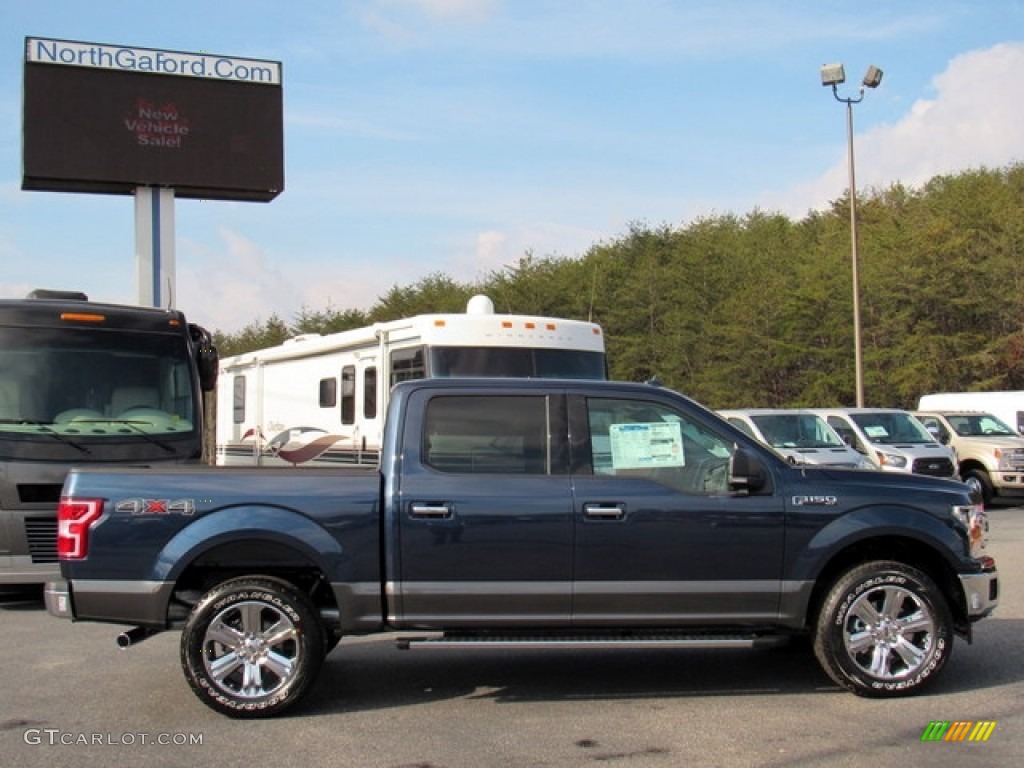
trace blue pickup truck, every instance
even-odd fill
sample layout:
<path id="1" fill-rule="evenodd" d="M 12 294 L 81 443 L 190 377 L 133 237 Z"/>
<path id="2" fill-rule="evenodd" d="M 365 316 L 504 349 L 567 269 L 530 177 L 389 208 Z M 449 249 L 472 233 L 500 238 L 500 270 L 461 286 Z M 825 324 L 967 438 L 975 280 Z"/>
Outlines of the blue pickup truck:
<path id="1" fill-rule="evenodd" d="M 300 700 L 314 682 L 324 656 L 345 636 L 395 631 L 403 649 L 438 644 L 460 647 L 754 647 L 805 634 L 828 677 L 857 694 L 882 697 L 913 693 L 936 677 L 951 655 L 954 634 L 970 640 L 973 623 L 991 613 L 999 601 L 996 563 L 984 553 L 987 526 L 983 508 L 960 481 L 792 464 L 692 400 L 654 385 L 596 381 L 432 379 L 400 383 L 392 392 L 380 468 L 79 468 L 68 474 L 59 511 L 59 548 L 63 579 L 46 586 L 47 608 L 57 617 L 131 625 L 117 640 L 123 648 L 161 630 L 180 629 L 182 670 L 196 695 L 213 709 L 234 717 L 273 716 Z"/>

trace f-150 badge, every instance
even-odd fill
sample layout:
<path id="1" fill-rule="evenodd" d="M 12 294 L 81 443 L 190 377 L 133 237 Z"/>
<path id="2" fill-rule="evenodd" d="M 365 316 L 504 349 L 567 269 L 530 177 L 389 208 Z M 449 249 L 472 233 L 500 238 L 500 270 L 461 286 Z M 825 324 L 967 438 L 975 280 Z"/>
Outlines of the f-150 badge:
<path id="1" fill-rule="evenodd" d="M 838 500 L 836 496 L 826 495 L 804 495 L 792 497 L 792 502 L 794 506 L 833 506 L 837 504 Z"/>

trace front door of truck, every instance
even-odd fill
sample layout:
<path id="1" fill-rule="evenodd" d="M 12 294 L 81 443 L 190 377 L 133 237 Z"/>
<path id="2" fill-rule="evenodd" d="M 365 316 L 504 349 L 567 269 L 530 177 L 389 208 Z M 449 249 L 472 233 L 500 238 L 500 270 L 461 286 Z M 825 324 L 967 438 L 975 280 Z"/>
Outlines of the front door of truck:
<path id="1" fill-rule="evenodd" d="M 390 514 L 396 527 L 397 555 L 388 572 L 390 610 L 397 625 L 407 627 L 499 626 L 527 622 L 551 626 L 569 623 L 571 574 L 572 500 L 563 458 L 553 455 L 551 434 L 565 434 L 564 397 L 556 394 L 453 396 L 421 389 L 414 394 L 424 406 L 407 408 L 400 488 Z"/>
<path id="2" fill-rule="evenodd" d="M 779 494 L 737 495 L 728 488 L 728 467 L 735 439 L 706 415 L 651 397 L 571 398 L 569 408 L 574 434 L 574 515 L 575 537 L 573 617 L 574 625 L 611 626 L 631 625 L 670 626 L 772 620 L 777 617 L 784 538 L 783 504 Z"/>

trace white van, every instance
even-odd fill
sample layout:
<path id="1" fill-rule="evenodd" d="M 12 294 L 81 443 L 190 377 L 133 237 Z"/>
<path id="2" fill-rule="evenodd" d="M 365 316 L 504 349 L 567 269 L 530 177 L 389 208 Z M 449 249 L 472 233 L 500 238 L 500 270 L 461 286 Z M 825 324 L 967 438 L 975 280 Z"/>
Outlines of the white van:
<path id="1" fill-rule="evenodd" d="M 795 409 L 739 409 L 718 411 L 720 415 L 752 437 L 773 448 L 792 463 L 848 468 L 875 469 L 875 465 L 845 443 L 839 435 L 819 416 L 811 411 Z"/>
<path id="2" fill-rule="evenodd" d="M 813 409 L 815 413 L 823 417 L 848 445 L 866 456 L 884 471 L 920 474 L 958 479 L 956 459 L 951 449 L 942 445 L 906 410 L 882 408 L 835 408 L 831 409 Z"/>
<path id="3" fill-rule="evenodd" d="M 974 411 L 992 414 L 1018 432 L 1024 434 L 1024 391 L 997 391 L 995 392 L 977 392 L 935 393 L 922 396 L 919 400 L 917 411 Z"/>

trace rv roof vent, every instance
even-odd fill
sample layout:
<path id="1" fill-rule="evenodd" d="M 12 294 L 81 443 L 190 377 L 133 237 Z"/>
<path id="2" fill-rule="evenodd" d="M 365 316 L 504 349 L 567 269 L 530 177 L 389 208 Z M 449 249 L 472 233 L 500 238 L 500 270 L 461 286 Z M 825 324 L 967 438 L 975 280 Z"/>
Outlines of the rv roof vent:
<path id="1" fill-rule="evenodd" d="M 318 333 L 308 333 L 306 334 L 300 334 L 285 340 L 283 344 L 289 344 L 306 342 L 321 338 L 323 337 Z"/>
<path id="2" fill-rule="evenodd" d="M 492 300 L 488 297 L 484 295 L 476 295 L 471 298 L 467 304 L 466 313 L 473 315 L 489 315 L 494 314 L 494 305 Z"/>
<path id="3" fill-rule="evenodd" d="M 65 300 L 88 301 L 88 297 L 84 292 L 76 291 L 69 291 L 45 289 L 34 289 L 27 294 L 27 299 L 48 299 Z"/>

